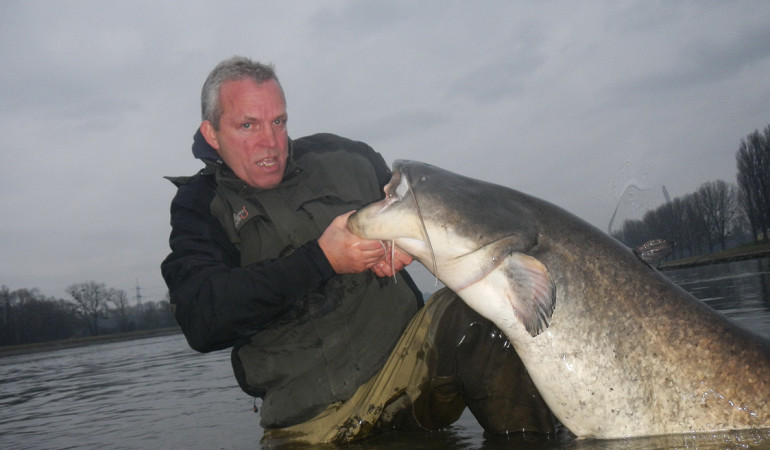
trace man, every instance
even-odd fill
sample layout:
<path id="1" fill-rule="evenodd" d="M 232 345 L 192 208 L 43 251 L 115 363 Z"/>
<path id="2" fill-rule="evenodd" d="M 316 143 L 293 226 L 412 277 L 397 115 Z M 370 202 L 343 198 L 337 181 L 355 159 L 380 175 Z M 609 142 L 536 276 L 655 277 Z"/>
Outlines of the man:
<path id="1" fill-rule="evenodd" d="M 407 255 L 380 242 L 361 239 L 347 231 L 346 219 L 355 209 L 381 198 L 390 173 L 382 157 L 365 144 L 325 133 L 291 141 L 288 136 L 285 96 L 272 67 L 237 57 L 222 62 L 209 74 L 202 91 L 202 123 L 193 143 L 193 153 L 206 167 L 193 177 L 173 178 L 179 189 L 171 205 L 171 252 L 161 265 L 176 316 L 191 348 L 203 352 L 233 347 L 233 366 L 237 380 L 245 392 L 262 398 L 261 423 L 270 442 L 298 440 L 310 443 L 344 442 L 364 437 L 374 430 L 395 427 L 437 428 L 455 421 L 465 406 L 455 360 L 460 336 L 474 323 L 483 322 L 448 291 L 423 309 L 420 292 L 402 268 L 412 261 Z M 464 391 L 488 395 L 484 381 L 475 379 Z M 477 416 L 492 415 L 481 405 Z M 453 324 L 445 330 L 438 326 L 439 321 Z M 497 423 L 490 428 L 510 427 Z"/>

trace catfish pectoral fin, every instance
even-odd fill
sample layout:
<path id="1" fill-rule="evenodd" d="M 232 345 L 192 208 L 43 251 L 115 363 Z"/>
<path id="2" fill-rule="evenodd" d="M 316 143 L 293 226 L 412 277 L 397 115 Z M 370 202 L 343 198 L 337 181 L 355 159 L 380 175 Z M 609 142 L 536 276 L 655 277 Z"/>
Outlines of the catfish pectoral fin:
<path id="1" fill-rule="evenodd" d="M 502 267 L 509 282 L 508 296 L 515 311 L 516 316 L 522 323 L 530 334 L 535 337 L 548 327 L 555 307 L 556 295 L 555 285 L 546 267 L 537 259 L 522 253 L 514 253 L 507 257 Z"/>

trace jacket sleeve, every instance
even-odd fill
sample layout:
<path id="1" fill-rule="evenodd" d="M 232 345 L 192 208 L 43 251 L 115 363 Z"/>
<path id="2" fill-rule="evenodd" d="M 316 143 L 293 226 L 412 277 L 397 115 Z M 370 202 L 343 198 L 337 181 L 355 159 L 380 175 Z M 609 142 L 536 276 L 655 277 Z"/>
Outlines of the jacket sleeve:
<path id="1" fill-rule="evenodd" d="M 175 316 L 191 348 L 203 352 L 226 348 L 253 334 L 274 320 L 315 287 L 334 275 L 334 271 L 316 241 L 309 242 L 288 256 L 273 260 L 268 260 L 246 267 L 239 267 L 240 255 L 208 208 L 215 192 L 206 182 L 204 175 L 189 183 L 180 187 L 171 205 L 171 218 L 170 253 L 161 265 L 161 270 L 168 287 Z"/>

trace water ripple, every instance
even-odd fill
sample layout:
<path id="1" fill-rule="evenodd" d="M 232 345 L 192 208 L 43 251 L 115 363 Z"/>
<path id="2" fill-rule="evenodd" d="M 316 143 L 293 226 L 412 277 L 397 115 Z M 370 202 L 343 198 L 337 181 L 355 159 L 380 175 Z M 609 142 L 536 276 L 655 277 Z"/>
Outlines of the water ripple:
<path id="1" fill-rule="evenodd" d="M 190 350 L 182 335 L 175 335 L 0 358 L 0 448 L 27 449 L 52 448 L 60 449 L 73 448 L 125 449 L 138 448 L 257 448 L 262 435 L 258 415 L 252 412 L 252 399 L 240 391 L 233 377 L 227 351 L 200 354 Z M 743 262 L 739 264 L 665 273 L 709 305 L 744 326 L 770 338 L 770 263 L 770 259 L 761 263 Z M 548 438 L 520 434 L 501 438 L 486 437 L 471 415 L 467 411 L 451 429 L 428 433 L 392 432 L 349 448 L 487 448 L 574 448 L 587 449 L 654 448 L 664 446 L 695 447 L 699 441 L 695 438 L 676 443 L 652 439 L 627 441 L 576 441 L 567 433 Z M 757 441 L 770 442 L 770 435 L 758 436 L 718 436 L 716 443 L 707 439 L 705 447 L 722 448 L 743 447 Z M 753 270 L 757 277 L 745 276 Z"/>

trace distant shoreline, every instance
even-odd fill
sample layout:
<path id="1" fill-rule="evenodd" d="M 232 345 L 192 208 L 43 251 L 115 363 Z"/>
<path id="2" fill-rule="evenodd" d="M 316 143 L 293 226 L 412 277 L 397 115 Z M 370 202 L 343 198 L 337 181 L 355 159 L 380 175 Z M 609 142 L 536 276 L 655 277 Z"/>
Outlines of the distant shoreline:
<path id="1" fill-rule="evenodd" d="M 115 342 L 163 336 L 177 334 L 181 334 L 181 329 L 177 327 L 164 328 L 95 336 L 27 344 L 4 346 L 0 346 L 0 358 L 9 356 L 59 350 L 92 345 L 98 345 Z"/>
<path id="2" fill-rule="evenodd" d="M 765 257 L 770 256 L 770 243 L 764 244 L 750 244 L 709 254 L 675 260 L 663 263 L 658 267 L 661 271 L 685 268 L 737 261 Z"/>
<path id="3" fill-rule="evenodd" d="M 177 334 L 182 333 L 178 327 L 170 327 L 150 330 L 77 338 L 55 341 L 9 346 L 0 346 L 0 357 L 49 351 L 92 345 Z M 765 257 L 770 257 L 770 243 L 765 244 L 751 244 L 710 254 L 670 261 L 660 264 L 658 269 L 662 271 L 693 267 Z"/>

